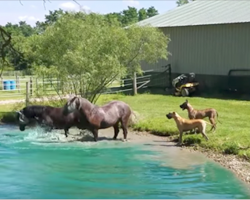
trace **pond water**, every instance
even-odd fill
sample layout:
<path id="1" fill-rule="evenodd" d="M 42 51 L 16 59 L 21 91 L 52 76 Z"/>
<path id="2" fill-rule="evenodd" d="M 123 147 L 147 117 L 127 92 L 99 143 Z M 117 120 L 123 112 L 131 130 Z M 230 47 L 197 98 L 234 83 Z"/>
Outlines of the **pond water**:
<path id="1" fill-rule="evenodd" d="M 201 199 L 250 198 L 250 194 L 248 188 L 229 171 L 223 168 L 217 164 L 207 159 L 203 162 L 195 162 L 187 167 L 176 167 L 170 164 L 177 159 L 182 162 L 182 159 L 174 153 L 175 149 L 168 151 L 156 151 L 148 145 L 141 143 L 126 142 L 105 140 L 97 142 L 85 142 L 60 140 L 64 135 L 62 133 L 42 133 L 38 130 L 28 130 L 22 133 L 15 126 L 0 126 L 0 196 L 2 199 L 11 198 L 33 199 L 80 198 L 101 198 L 106 199 L 110 198 L 137 199 L 167 199 L 172 198 Z M 186 158 L 182 158 L 184 163 Z"/>

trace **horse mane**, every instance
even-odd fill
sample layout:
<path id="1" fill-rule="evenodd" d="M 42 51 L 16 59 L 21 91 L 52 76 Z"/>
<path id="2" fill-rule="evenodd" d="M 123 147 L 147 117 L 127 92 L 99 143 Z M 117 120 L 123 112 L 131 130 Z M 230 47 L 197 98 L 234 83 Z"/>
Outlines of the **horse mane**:
<path id="1" fill-rule="evenodd" d="M 51 106 L 49 106 L 33 105 L 32 106 L 28 106 L 24 108 L 23 109 L 22 111 L 24 115 L 28 117 L 29 115 L 29 117 L 40 116 L 44 113 L 45 109 L 49 108 Z"/>

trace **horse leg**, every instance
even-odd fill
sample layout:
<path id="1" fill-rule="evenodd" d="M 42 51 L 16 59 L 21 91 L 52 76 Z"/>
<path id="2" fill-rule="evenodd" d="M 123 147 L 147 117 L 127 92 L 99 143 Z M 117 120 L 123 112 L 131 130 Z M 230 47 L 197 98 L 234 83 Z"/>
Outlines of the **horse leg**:
<path id="1" fill-rule="evenodd" d="M 50 117 L 46 116 L 44 119 L 43 121 L 42 119 L 44 126 L 45 124 L 45 131 L 47 132 L 51 132 L 53 128 L 53 122 Z"/>
<path id="2" fill-rule="evenodd" d="M 64 129 L 65 133 L 65 136 L 68 137 L 69 129 L 67 128 Z"/>
<path id="3" fill-rule="evenodd" d="M 125 123 L 123 119 L 121 123 L 123 131 L 124 139 L 125 141 L 127 138 L 127 132 L 128 134 L 127 128 L 127 124 L 126 121 Z"/>
<path id="4" fill-rule="evenodd" d="M 92 130 L 94 137 L 94 141 L 97 142 L 98 136 L 98 129 L 93 129 L 95 130 Z"/>
<path id="5" fill-rule="evenodd" d="M 113 139 L 116 140 L 119 132 L 119 122 L 118 122 L 113 126 L 114 130 L 114 135 Z"/>

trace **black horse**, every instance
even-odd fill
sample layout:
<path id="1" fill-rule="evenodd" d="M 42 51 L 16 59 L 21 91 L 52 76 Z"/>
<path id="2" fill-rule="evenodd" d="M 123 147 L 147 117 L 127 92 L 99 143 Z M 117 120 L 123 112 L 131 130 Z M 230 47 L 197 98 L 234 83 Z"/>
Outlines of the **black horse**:
<path id="1" fill-rule="evenodd" d="M 28 106 L 19 111 L 17 111 L 17 118 L 19 122 L 19 127 L 20 131 L 24 131 L 26 126 L 30 125 L 35 122 L 37 122 L 40 126 L 45 128 L 47 131 L 51 131 L 53 129 L 64 129 L 66 138 L 68 136 L 68 132 L 71 127 L 76 127 L 80 129 L 85 129 L 87 121 L 82 118 L 78 112 L 74 112 L 67 115 L 63 114 L 64 112 L 64 108 L 60 108 L 49 106 L 31 105 L 33 106 Z"/>

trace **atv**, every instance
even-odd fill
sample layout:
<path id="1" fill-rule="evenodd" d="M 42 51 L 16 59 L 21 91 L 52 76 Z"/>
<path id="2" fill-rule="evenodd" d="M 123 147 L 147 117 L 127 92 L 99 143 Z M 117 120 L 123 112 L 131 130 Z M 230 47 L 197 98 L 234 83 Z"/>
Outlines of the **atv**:
<path id="1" fill-rule="evenodd" d="M 200 84 L 196 81 L 195 80 L 195 73 L 190 73 L 188 74 L 182 74 L 174 79 L 173 78 L 172 84 L 175 90 L 174 92 L 174 96 L 181 96 L 186 97 L 184 96 L 189 96 L 193 93 L 198 90 L 198 85 Z"/>

